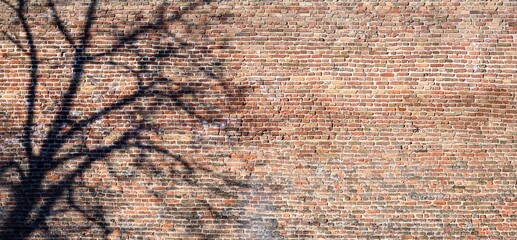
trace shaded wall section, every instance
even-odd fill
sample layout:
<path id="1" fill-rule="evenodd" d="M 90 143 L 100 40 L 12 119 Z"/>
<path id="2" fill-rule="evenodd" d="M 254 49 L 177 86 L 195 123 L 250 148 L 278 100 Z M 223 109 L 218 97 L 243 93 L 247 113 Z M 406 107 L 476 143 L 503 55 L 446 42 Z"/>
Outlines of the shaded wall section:
<path id="1" fill-rule="evenodd" d="M 511 1 L 410 2 L 314 1 L 11 1 L 1 1 L 0 72 L 0 209 L 1 237 L 8 239 L 187 239 L 418 238 L 508 238 L 517 235 L 516 175 L 517 145 L 517 4 Z"/>

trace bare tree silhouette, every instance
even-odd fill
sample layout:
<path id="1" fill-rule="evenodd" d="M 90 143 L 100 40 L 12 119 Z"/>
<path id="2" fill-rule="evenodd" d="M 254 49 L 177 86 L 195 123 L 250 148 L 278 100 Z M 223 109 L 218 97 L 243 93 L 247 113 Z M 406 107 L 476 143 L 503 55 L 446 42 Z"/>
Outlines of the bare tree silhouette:
<path id="1" fill-rule="evenodd" d="M 218 226 L 208 234 L 200 230 L 203 224 L 244 224 L 237 220 L 238 204 L 236 193 L 251 188 L 249 184 L 232 176 L 215 171 L 208 165 L 185 159 L 182 153 L 199 151 L 218 140 L 204 139 L 195 132 L 204 128 L 219 132 L 219 136 L 232 137 L 227 133 L 239 131 L 237 125 L 228 122 L 228 114 L 243 104 L 246 89 L 231 82 L 225 75 L 224 60 L 213 53 L 229 47 L 226 40 L 217 42 L 207 35 L 207 20 L 195 21 L 186 17 L 211 1 L 190 1 L 180 7 L 165 3 L 153 8 L 153 19 L 128 21 L 115 36 L 111 36 L 109 45 L 99 45 L 93 39 L 97 33 L 98 1 L 92 0 L 86 5 L 83 24 L 67 23 L 60 14 L 59 7 L 51 0 L 40 6 L 48 12 L 50 22 L 38 23 L 30 18 L 28 0 L 19 0 L 15 3 L 1 0 L 3 5 L 14 14 L 15 22 L 22 29 L 20 34 L 3 31 L 3 36 L 29 59 L 26 100 L 26 113 L 23 131 L 19 134 L 22 152 L 5 151 L 0 157 L 0 174 L 2 186 L 8 189 L 8 194 L 2 195 L 13 204 L 3 203 L 0 239 L 27 239 L 36 234 L 49 239 L 77 236 L 96 238 L 107 238 L 111 235 L 124 234 L 124 229 L 107 220 L 109 213 L 117 207 L 106 203 L 111 198 L 125 197 L 117 190 L 118 182 L 123 182 L 153 198 L 146 199 L 161 205 L 163 210 L 155 216 L 187 222 L 181 231 L 196 234 L 203 238 L 213 238 L 225 232 L 224 227 Z M 41 57 L 42 50 L 49 51 L 39 44 L 34 30 L 36 24 L 45 24 L 54 29 L 67 48 L 57 52 L 61 75 L 52 77 L 66 79 L 67 83 L 61 82 L 59 87 L 66 86 L 58 95 L 47 93 L 53 104 L 38 99 L 46 93 L 38 91 L 45 77 L 41 73 L 42 64 L 49 62 Z M 203 198 L 179 201 L 181 196 L 171 197 L 171 191 L 187 187 L 202 191 L 216 199 L 234 199 L 230 202 L 235 208 L 221 208 Z M 91 179 L 98 179 L 98 184 L 112 185 L 106 189 L 92 186 Z M 97 78 L 95 71 L 106 71 L 110 77 Z M 218 23 L 231 15 L 217 15 Z M 162 137 L 167 135 L 180 136 L 173 140 Z M 162 228 L 180 228 L 165 224 Z M 40 119 L 51 119 L 42 125 Z M 38 110 L 44 104 L 47 108 Z M 139 210 L 128 207 L 132 211 Z"/>

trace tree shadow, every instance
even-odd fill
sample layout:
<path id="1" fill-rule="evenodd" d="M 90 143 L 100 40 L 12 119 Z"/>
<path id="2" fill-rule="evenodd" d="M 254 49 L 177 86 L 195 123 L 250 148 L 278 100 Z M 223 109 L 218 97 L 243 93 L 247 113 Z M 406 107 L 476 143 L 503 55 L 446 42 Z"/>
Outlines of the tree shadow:
<path id="1" fill-rule="evenodd" d="M 224 229 L 216 229 L 207 234 L 200 230 L 206 223 L 236 224 L 242 203 L 236 201 L 238 192 L 247 191 L 253 187 L 250 183 L 227 174 L 219 173 L 202 164 L 187 160 L 180 153 L 189 151 L 170 149 L 149 138 L 149 131 L 158 135 L 162 125 L 153 123 L 152 117 L 167 111 L 183 117 L 176 119 L 187 131 L 196 128 L 188 125 L 214 126 L 224 133 L 226 126 L 225 116 L 243 104 L 247 89 L 229 82 L 224 76 L 224 59 L 208 62 L 206 58 L 214 50 L 209 46 L 188 42 L 168 30 L 167 26 L 173 23 L 184 24 L 186 33 L 194 26 L 186 22 L 182 17 L 211 1 L 196 1 L 180 8 L 172 14 L 163 7 L 157 9 L 153 21 L 138 26 L 114 40 L 112 44 L 103 51 L 88 51 L 97 48 L 91 40 L 97 14 L 98 2 L 93 0 L 87 6 L 84 23 L 79 34 L 74 34 L 63 19 L 53 1 L 48 0 L 45 6 L 51 14 L 52 23 L 73 53 L 70 68 L 71 72 L 68 86 L 59 99 L 55 113 L 42 140 L 37 144 L 34 138 L 38 86 L 42 80 L 39 74 L 42 62 L 28 15 L 29 2 L 22 0 L 12 3 L 6 0 L 1 0 L 5 6 L 15 13 L 25 39 L 20 40 L 4 31 L 3 35 L 29 58 L 29 84 L 26 96 L 26 118 L 21 139 L 24 156 L 22 161 L 11 160 L 3 161 L 0 166 L 0 177 L 14 179 L 9 185 L 13 206 L 5 211 L 0 239 L 28 239 L 36 233 L 47 239 L 65 238 L 72 233 L 84 234 L 88 232 L 93 236 L 106 239 L 113 233 L 124 234 L 122 229 L 106 219 L 112 210 L 103 205 L 109 198 L 120 197 L 120 189 L 112 193 L 87 183 L 85 174 L 99 166 L 104 166 L 108 173 L 106 177 L 130 184 L 142 178 L 158 187 L 146 189 L 146 195 L 155 196 L 151 199 L 163 208 L 163 219 L 177 219 L 188 222 L 185 231 L 195 233 L 206 239 L 218 237 L 225 233 Z M 81 118 L 74 115 L 85 79 L 86 67 L 93 64 L 109 66 L 130 76 L 135 83 L 130 94 L 119 94 L 111 101 Z M 177 199 L 170 200 L 170 191 L 180 188 L 200 189 L 216 199 L 233 199 L 229 208 L 216 207 L 207 199 L 196 199 L 189 203 L 179 203 Z M 119 131 L 107 137 L 95 132 L 96 124 L 112 117 L 116 118 L 120 116 L 123 111 L 129 120 L 125 126 L 112 126 Z M 137 43 L 141 37 L 149 37 L 157 32 L 174 40 L 165 45 L 159 44 L 142 50 Z M 173 71 L 174 77 L 159 66 L 164 62 L 175 61 L 181 70 Z M 116 56 L 127 52 L 132 53 L 137 64 L 131 64 L 116 60 Z M 192 137 L 189 143 L 190 149 L 201 148 L 211 142 Z M 110 160 L 116 154 L 129 154 L 129 164 Z M 65 215 L 72 213 L 84 223 L 78 224 L 72 221 L 67 226 Z M 176 81 L 180 78 L 206 79 L 209 83 L 192 81 Z M 192 209 L 187 213 L 179 211 L 178 204 L 187 204 L 183 209 Z M 214 82 L 218 91 L 211 91 Z M 209 176 L 211 181 L 199 178 Z M 54 225 L 57 220 L 62 227 Z M 217 49 L 228 47 L 221 45 Z"/>

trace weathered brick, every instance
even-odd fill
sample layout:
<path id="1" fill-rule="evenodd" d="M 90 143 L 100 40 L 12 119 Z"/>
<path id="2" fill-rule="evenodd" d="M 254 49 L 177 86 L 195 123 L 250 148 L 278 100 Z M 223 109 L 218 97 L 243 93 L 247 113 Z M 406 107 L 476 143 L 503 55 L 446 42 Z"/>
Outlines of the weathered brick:
<path id="1" fill-rule="evenodd" d="M 517 29 L 516 3 L 511 1 L 371 2 L 336 1 L 263 1 L 241 0 L 215 1 L 144 1 L 138 0 L 92 1 L 5 0 L 0 3 L 0 239 L 201 239 L 446 238 L 469 239 L 486 238 L 509 239 L 517 235 L 515 192 L 517 141 L 516 78 L 517 46 L 514 42 Z"/>

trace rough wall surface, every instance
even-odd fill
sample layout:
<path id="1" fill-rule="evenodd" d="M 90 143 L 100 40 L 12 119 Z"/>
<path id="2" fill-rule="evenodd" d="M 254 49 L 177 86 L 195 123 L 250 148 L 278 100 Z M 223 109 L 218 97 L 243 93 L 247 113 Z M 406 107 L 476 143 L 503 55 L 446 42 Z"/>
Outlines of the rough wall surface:
<path id="1" fill-rule="evenodd" d="M 0 13 L 0 239 L 190 239 L 439 238 L 482 238 L 509 239 L 517 236 L 517 41 L 517 3 L 513 1 L 402 1 L 395 3 L 379 1 L 124 1 L 45 1 L 1 0 Z"/>

